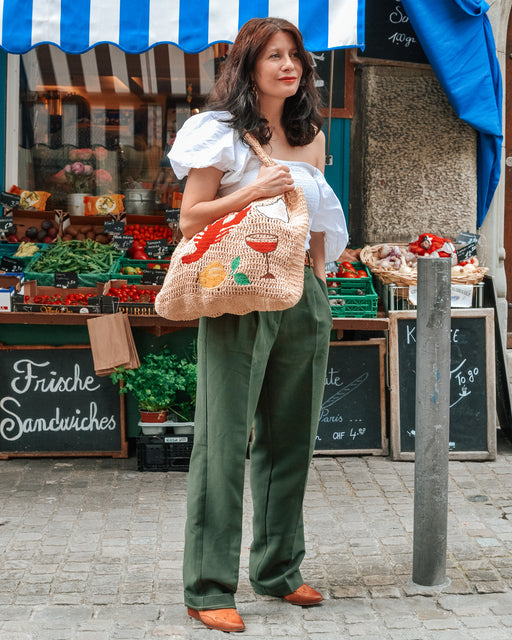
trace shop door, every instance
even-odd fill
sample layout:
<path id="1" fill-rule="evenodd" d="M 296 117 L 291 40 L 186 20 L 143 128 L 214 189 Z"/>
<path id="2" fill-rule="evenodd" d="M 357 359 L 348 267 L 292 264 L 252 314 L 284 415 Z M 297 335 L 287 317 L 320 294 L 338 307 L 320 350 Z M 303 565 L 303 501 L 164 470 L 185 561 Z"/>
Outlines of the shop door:
<path id="1" fill-rule="evenodd" d="M 505 170 L 505 199 L 504 232 L 504 246 L 506 254 L 505 265 L 505 269 L 507 285 L 507 300 L 509 308 L 508 319 L 508 332 L 512 332 L 512 19 L 509 17 L 507 36 L 506 57 L 506 84 L 505 121 L 506 125 L 505 134 L 506 163 Z"/>

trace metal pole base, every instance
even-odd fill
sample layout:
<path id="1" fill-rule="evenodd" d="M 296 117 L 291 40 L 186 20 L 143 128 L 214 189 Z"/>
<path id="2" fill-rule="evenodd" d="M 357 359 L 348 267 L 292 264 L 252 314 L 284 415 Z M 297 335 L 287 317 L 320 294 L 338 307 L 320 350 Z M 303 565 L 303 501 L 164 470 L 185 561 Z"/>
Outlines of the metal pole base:
<path id="1" fill-rule="evenodd" d="M 451 585 L 451 581 L 448 577 L 443 583 L 436 585 L 428 586 L 419 584 L 414 582 L 410 577 L 406 583 L 409 588 L 409 593 L 412 591 L 416 595 L 425 595 L 429 596 L 434 595 L 439 592 L 447 588 Z"/>

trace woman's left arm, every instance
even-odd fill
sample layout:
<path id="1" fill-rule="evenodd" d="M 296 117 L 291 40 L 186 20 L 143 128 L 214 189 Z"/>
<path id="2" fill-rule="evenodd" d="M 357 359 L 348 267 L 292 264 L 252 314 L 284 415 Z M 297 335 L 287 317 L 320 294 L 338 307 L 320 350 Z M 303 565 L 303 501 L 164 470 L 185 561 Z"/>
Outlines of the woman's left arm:
<path id="1" fill-rule="evenodd" d="M 311 232 L 310 245 L 310 253 L 313 260 L 313 269 L 316 276 L 325 282 L 326 281 L 325 262 L 325 241 L 323 232 Z M 315 165 L 323 174 L 325 169 L 325 137 L 321 129 L 313 142 L 315 154 Z"/>
<path id="2" fill-rule="evenodd" d="M 326 281 L 325 262 L 325 247 L 324 232 L 311 232 L 310 243 L 310 253 L 313 260 L 313 271 L 317 277 L 325 282 Z"/>

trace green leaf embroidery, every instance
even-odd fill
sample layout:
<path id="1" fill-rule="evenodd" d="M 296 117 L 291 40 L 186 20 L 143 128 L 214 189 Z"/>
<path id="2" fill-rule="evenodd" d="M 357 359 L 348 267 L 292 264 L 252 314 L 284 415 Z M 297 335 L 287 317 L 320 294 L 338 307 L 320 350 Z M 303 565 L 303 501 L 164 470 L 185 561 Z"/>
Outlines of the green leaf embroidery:
<path id="1" fill-rule="evenodd" d="M 240 264 L 240 257 L 235 257 L 231 263 L 231 268 L 232 272 L 235 272 L 238 268 Z"/>
<path id="2" fill-rule="evenodd" d="M 241 285 L 246 285 L 251 284 L 251 283 L 247 275 L 242 273 L 235 273 L 233 277 L 236 284 Z"/>

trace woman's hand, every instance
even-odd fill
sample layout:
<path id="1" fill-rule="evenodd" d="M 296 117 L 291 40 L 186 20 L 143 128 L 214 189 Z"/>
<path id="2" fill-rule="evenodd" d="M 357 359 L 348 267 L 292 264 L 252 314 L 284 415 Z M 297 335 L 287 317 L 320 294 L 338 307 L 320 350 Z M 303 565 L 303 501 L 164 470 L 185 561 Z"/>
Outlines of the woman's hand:
<path id="1" fill-rule="evenodd" d="M 289 167 L 282 165 L 266 166 L 262 165 L 260 169 L 256 180 L 255 185 L 261 193 L 260 197 L 272 197 L 293 190 L 294 184 Z"/>
<path id="2" fill-rule="evenodd" d="M 293 189 L 294 185 L 289 168 L 280 164 L 279 166 L 261 167 L 257 177 L 254 181 L 230 194 L 222 197 L 217 197 L 222 175 L 221 171 L 213 167 L 190 170 L 183 196 L 180 217 L 180 228 L 185 238 L 190 238 L 201 230 L 208 224 L 229 213 L 240 210 L 250 204 L 253 200 L 276 196 Z"/>

